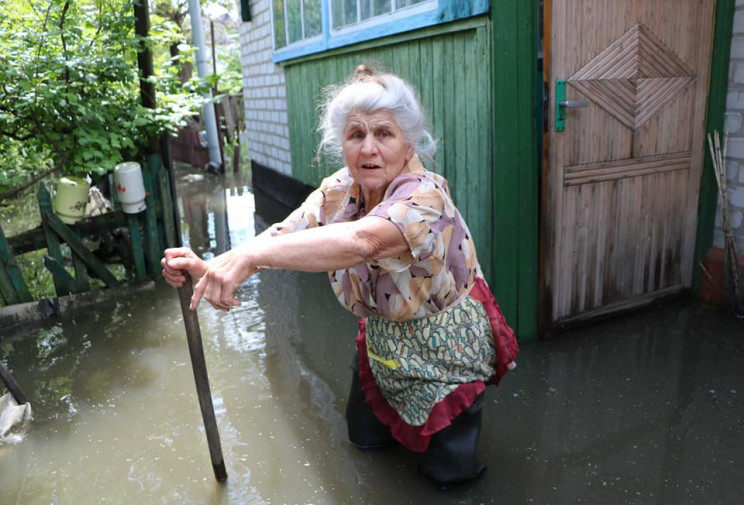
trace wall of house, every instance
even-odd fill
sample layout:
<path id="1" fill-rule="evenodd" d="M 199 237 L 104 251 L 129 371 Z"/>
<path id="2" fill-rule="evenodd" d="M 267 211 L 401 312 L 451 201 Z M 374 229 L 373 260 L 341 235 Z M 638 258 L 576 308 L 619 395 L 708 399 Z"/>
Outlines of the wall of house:
<path id="1" fill-rule="evenodd" d="M 725 128 L 729 134 L 726 165 L 729 207 L 729 218 L 739 253 L 744 253 L 744 0 L 736 0 L 730 60 L 727 101 L 725 119 Z M 715 230 L 713 240 L 714 247 L 722 248 L 724 244 L 720 204 L 719 203 L 715 224 Z"/>
<path id="2" fill-rule="evenodd" d="M 278 199 L 284 194 L 301 192 L 290 183 L 312 187 L 339 165 L 316 159 L 317 135 L 317 104 L 324 86 L 344 80 L 359 63 L 377 62 L 411 82 L 417 88 L 440 146 L 434 163 L 428 165 L 448 178 L 455 201 L 466 219 L 478 247 L 479 261 L 507 319 L 523 340 L 537 335 L 538 238 L 538 176 L 535 122 L 537 17 L 535 4 L 518 0 L 506 0 L 488 14 L 424 28 L 285 61 L 280 67 L 272 63 L 269 0 L 256 0 L 250 4 L 254 21 L 242 24 L 241 39 L 246 111 L 254 181 L 264 193 Z"/>
<path id="3" fill-rule="evenodd" d="M 319 136 L 316 131 L 318 102 L 326 85 L 344 81 L 359 64 L 377 64 L 409 81 L 418 92 L 430 124 L 430 129 L 439 143 L 434 163 L 426 163 L 427 168 L 446 176 L 456 204 L 465 218 L 478 248 L 478 258 L 487 275 L 491 275 L 494 249 L 491 243 L 494 225 L 492 210 L 497 197 L 494 188 L 492 126 L 491 43 L 490 23 L 487 16 L 481 16 L 327 52 L 323 56 L 295 60 L 286 64 L 288 99 L 291 119 L 289 128 L 293 157 L 293 177 L 311 186 L 317 186 L 322 179 L 342 166 L 340 161 L 315 159 Z M 499 166 L 499 170 L 507 170 L 506 166 Z"/>
<path id="4" fill-rule="evenodd" d="M 270 1 L 266 0 L 253 0 L 251 4 L 252 21 L 241 23 L 241 55 L 246 128 L 245 135 L 251 160 L 285 175 L 291 175 L 291 155 L 290 150 L 285 77 L 283 67 L 272 62 L 272 35 Z"/>

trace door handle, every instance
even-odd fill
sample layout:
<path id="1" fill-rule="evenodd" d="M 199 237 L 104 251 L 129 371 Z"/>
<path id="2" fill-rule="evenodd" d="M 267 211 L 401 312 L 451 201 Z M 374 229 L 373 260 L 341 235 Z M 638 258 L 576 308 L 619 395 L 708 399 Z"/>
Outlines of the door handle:
<path id="1" fill-rule="evenodd" d="M 568 108 L 577 108 L 588 107 L 589 103 L 589 102 L 585 100 L 579 101 L 564 101 L 566 100 L 559 102 L 559 106 L 561 107 Z"/>
<path id="2" fill-rule="evenodd" d="M 565 128 L 565 108 L 581 108 L 589 106 L 589 102 L 585 100 L 575 101 L 566 100 L 566 93 L 565 89 L 566 85 L 566 81 L 562 79 L 558 79 L 555 84 L 556 94 L 555 126 L 555 132 L 563 132 Z"/>

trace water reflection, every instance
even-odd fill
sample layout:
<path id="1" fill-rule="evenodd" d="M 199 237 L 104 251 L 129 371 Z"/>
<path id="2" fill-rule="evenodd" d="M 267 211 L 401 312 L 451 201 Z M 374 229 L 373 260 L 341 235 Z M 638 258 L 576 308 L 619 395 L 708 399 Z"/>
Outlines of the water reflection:
<path id="1" fill-rule="evenodd" d="M 713 311 L 686 302 L 615 320 L 553 340 L 523 344 L 518 366 L 498 388 L 488 389 L 480 453 L 490 470 L 474 485 L 440 491 L 416 476 L 414 456 L 404 451 L 360 452 L 349 447 L 343 416 L 356 321 L 336 304 L 324 275 L 265 270 L 240 287 L 241 307 L 226 314 L 201 306 L 199 313 L 212 390 L 229 479 L 223 487 L 213 479 L 175 290 L 161 283 L 143 287 L 64 319 L 35 328 L 28 327 L 0 338 L 0 358 L 11 368 L 31 400 L 36 418 L 25 442 L 0 448 L 0 503 L 44 504 L 51 503 L 368 504 L 593 503 L 600 504 L 739 503 L 744 487 L 739 476 L 744 448 L 744 380 L 742 327 Z M 239 243 L 288 211 L 266 203 L 260 194 L 253 197 L 245 181 L 207 176 L 184 172 L 179 176 L 184 239 L 206 257 Z"/>

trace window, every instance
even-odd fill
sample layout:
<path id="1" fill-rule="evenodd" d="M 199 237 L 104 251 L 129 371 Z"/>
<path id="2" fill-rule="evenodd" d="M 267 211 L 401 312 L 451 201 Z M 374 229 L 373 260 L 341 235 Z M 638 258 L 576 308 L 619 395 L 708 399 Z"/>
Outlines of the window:
<path id="1" fill-rule="evenodd" d="M 436 3 L 428 0 L 332 0 L 332 25 L 334 30 L 359 23 L 365 20 L 378 16 L 395 13 L 413 5 L 423 3 Z"/>
<path id="2" fill-rule="evenodd" d="M 274 61 L 281 61 L 360 42 L 450 21 L 486 13 L 489 7 L 489 0 L 272 0 L 272 12 L 274 47 Z"/>

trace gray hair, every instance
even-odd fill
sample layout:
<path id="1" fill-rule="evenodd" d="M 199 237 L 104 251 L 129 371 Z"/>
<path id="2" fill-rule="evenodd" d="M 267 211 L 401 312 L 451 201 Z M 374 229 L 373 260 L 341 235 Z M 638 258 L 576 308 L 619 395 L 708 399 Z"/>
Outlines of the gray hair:
<path id="1" fill-rule="evenodd" d="M 321 107 L 321 119 L 319 127 L 322 136 L 318 151 L 320 155 L 322 151 L 341 159 L 342 151 L 343 133 L 350 113 L 355 112 L 371 113 L 380 110 L 387 110 L 391 112 L 396 122 L 403 132 L 408 143 L 414 146 L 414 152 L 424 159 L 432 160 L 436 149 L 436 143 L 432 136 L 425 128 L 425 115 L 412 87 L 401 78 L 389 73 L 374 74 L 367 66 L 359 66 L 350 79 L 343 84 L 331 86 L 325 89 L 325 100 Z"/>

